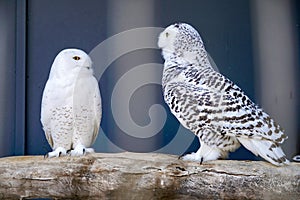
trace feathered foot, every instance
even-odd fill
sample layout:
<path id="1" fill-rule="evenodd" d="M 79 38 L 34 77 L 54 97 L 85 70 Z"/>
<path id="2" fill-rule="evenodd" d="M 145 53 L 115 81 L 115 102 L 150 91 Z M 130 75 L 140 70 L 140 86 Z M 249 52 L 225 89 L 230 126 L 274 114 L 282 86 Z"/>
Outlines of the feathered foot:
<path id="1" fill-rule="evenodd" d="M 65 150 L 63 147 L 59 147 L 57 148 L 53 151 L 52 152 L 48 152 L 48 153 L 44 155 L 44 158 L 48 158 L 57 157 L 68 155 L 67 154 L 66 148 Z"/>
<path id="2" fill-rule="evenodd" d="M 70 153 L 71 156 L 83 156 L 87 154 L 85 153 L 93 153 L 94 151 L 94 149 L 92 148 L 87 148 L 80 144 L 79 144 L 73 149 L 75 150 L 71 150 Z"/>
<path id="3" fill-rule="evenodd" d="M 180 157 L 183 160 L 193 161 L 200 162 L 201 165 L 204 161 L 216 160 L 221 157 L 224 158 L 227 156 L 227 153 L 217 148 L 213 148 L 203 143 L 202 143 L 198 151 L 193 153 L 184 155 Z"/>

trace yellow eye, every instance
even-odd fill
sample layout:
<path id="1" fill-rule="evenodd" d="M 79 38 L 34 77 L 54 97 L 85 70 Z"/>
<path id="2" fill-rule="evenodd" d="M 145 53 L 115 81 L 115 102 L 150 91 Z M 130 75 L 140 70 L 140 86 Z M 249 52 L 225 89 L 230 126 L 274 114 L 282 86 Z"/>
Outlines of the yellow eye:
<path id="1" fill-rule="evenodd" d="M 82 59 L 78 56 L 74 56 L 73 59 L 76 60 L 76 61 Z"/>

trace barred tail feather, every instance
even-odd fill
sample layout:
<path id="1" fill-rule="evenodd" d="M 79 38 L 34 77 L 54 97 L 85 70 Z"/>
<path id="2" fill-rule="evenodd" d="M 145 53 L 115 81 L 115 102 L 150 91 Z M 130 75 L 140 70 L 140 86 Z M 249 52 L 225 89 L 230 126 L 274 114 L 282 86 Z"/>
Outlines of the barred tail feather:
<path id="1" fill-rule="evenodd" d="M 259 155 L 260 156 L 271 163 L 277 166 L 285 165 L 289 164 L 289 160 L 287 160 L 285 155 L 280 146 L 277 144 L 269 140 L 261 140 L 245 138 L 238 138 L 239 142 L 246 148 L 250 151 L 257 156 Z"/>

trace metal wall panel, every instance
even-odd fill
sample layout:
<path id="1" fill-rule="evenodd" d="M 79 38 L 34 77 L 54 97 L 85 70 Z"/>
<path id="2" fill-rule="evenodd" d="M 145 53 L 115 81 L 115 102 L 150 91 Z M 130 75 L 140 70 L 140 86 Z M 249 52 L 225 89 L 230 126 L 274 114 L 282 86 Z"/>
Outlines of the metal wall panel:
<path id="1" fill-rule="evenodd" d="M 16 68 L 15 63 L 15 39 L 16 33 L 15 29 L 16 1 L 0 1 L 0 66 L 0 156 L 6 156 L 14 154 L 15 118 L 15 104 L 16 100 L 15 95 L 15 72 Z"/>

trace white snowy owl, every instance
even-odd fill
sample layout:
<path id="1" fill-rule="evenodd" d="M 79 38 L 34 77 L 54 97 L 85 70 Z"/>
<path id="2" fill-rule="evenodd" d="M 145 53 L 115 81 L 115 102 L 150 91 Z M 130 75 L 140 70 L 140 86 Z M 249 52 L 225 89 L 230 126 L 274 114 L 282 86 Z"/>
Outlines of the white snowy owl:
<path id="1" fill-rule="evenodd" d="M 282 129 L 270 116 L 252 102 L 237 85 L 213 69 L 208 59 L 208 55 L 205 49 L 201 38 L 198 32 L 190 25 L 183 23 L 176 23 L 166 28 L 159 36 L 158 45 L 162 50 L 162 54 L 165 60 L 162 82 L 164 95 L 164 98 L 171 111 L 185 128 L 189 129 L 199 138 L 201 146 L 197 152 L 183 156 L 184 160 L 204 161 L 213 160 L 220 158 L 226 158 L 229 152 L 236 150 L 241 144 L 257 156 L 258 155 L 275 165 L 281 165 L 289 163 L 285 155 L 280 146 L 287 138 Z"/>
<path id="2" fill-rule="evenodd" d="M 98 134 L 102 114 L 101 105 L 101 99 L 100 92 L 97 80 L 93 75 L 92 62 L 89 56 L 84 51 L 77 49 L 64 49 L 56 57 L 52 65 L 49 77 L 43 93 L 41 108 L 41 122 L 47 139 L 53 150 L 44 156 L 47 157 L 58 157 L 66 154 L 70 152 L 70 156 L 76 156 L 85 155 L 86 152 L 93 152 L 93 148 L 88 148 L 93 144 Z"/>

